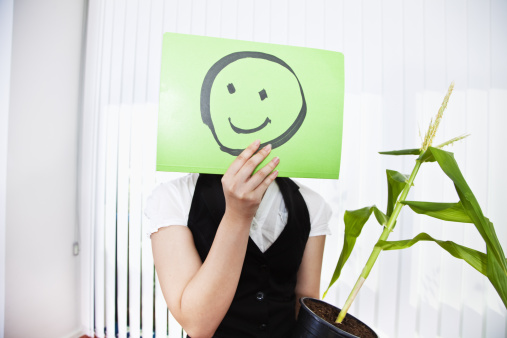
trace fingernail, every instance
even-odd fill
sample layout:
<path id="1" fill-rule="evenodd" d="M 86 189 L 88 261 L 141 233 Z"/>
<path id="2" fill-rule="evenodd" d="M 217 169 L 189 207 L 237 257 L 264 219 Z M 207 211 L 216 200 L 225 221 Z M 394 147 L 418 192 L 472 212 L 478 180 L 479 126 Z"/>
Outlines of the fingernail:
<path id="1" fill-rule="evenodd" d="M 275 164 L 279 163 L 279 159 L 280 161 L 279 157 L 275 157 L 274 156 L 273 161 Z"/>
<path id="2" fill-rule="evenodd" d="M 264 150 L 269 151 L 271 150 L 271 144 L 269 144 L 265 146 L 264 149 Z"/>
<path id="3" fill-rule="evenodd" d="M 260 140 L 255 140 L 253 143 L 253 145 L 258 146 L 260 145 Z"/>

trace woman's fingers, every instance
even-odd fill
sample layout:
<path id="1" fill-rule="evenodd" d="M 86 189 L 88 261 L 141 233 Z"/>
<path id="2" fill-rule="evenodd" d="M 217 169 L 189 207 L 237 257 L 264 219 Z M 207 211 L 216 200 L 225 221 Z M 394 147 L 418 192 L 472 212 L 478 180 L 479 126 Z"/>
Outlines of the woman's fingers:
<path id="1" fill-rule="evenodd" d="M 242 179 L 246 181 L 247 180 L 252 176 L 252 174 L 257 166 L 268 156 L 271 151 L 271 144 L 268 144 L 260 150 L 247 161 L 246 162 L 238 172 L 237 175 Z"/>
<path id="2" fill-rule="evenodd" d="M 278 170 L 274 170 L 276 171 L 271 172 L 257 187 L 254 191 L 262 196 L 263 196 L 265 192 L 268 188 L 269 186 L 275 179 L 278 175 Z"/>
<path id="3" fill-rule="evenodd" d="M 277 157 L 273 159 L 252 176 L 255 169 L 269 154 L 271 150 L 271 145 L 268 145 L 256 153 L 260 145 L 260 141 L 255 141 L 240 154 L 229 167 L 222 179 L 222 183 L 226 204 L 226 212 L 247 219 L 251 219 L 255 214 L 262 199 L 264 193 L 268 187 L 277 176 L 278 172 L 272 172 L 279 162 Z"/>
<path id="4" fill-rule="evenodd" d="M 252 143 L 239 155 L 236 158 L 229 167 L 226 172 L 225 175 L 233 175 L 237 174 L 239 170 L 241 170 L 244 165 L 252 156 L 257 150 L 258 149 L 260 144 L 260 140 L 257 140 Z"/>
<path id="5" fill-rule="evenodd" d="M 259 185 L 269 176 L 279 163 L 279 161 L 280 161 L 278 157 L 274 157 L 274 158 L 258 171 L 251 177 L 248 183 L 251 186 L 252 190 L 256 190 Z"/>
<path id="6" fill-rule="evenodd" d="M 237 186 L 237 183 L 241 183 L 246 188 L 245 192 L 257 190 L 257 188 L 268 176 L 275 169 L 279 162 L 279 158 L 275 157 L 253 175 L 252 174 L 257 166 L 268 156 L 271 151 L 271 144 L 268 144 L 256 153 L 255 152 L 258 148 L 260 144 L 260 141 L 255 141 L 240 154 L 229 167 L 224 176 L 225 180 L 231 184 L 229 185 Z"/>

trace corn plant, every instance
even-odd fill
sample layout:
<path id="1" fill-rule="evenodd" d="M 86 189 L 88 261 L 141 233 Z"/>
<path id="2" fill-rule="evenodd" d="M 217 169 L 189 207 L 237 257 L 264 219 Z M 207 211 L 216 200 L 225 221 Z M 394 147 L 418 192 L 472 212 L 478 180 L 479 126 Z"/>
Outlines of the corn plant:
<path id="1" fill-rule="evenodd" d="M 367 278 L 381 251 L 386 250 L 396 250 L 408 248 L 420 241 L 432 241 L 455 257 L 463 260 L 489 279 L 507 308 L 507 261 L 503 250 L 497 237 L 493 224 L 484 215 L 475 197 L 463 176 L 454 157 L 453 153 L 442 150 L 444 146 L 451 144 L 469 135 L 455 138 L 432 148 L 432 143 L 455 84 L 451 84 L 435 119 L 430 124 L 421 148 L 383 152 L 379 154 L 392 155 L 414 155 L 418 156 L 411 174 L 408 176 L 392 170 L 387 170 L 388 196 L 386 214 L 374 206 L 351 211 L 346 211 L 344 216 L 345 230 L 343 247 L 333 275 L 324 297 L 329 289 L 339 278 L 342 270 L 354 247 L 356 240 L 372 213 L 384 229 L 347 300 L 336 320 L 337 324 L 342 322 L 361 287 Z M 411 239 L 396 241 L 387 241 L 388 237 L 393 230 L 401 210 L 407 204 L 414 212 L 446 221 L 473 223 L 486 244 L 486 253 L 481 252 L 461 245 L 451 241 L 438 240 L 423 232 Z M 436 161 L 443 171 L 453 182 L 459 198 L 457 203 L 441 203 L 414 201 L 406 201 L 409 191 L 422 164 Z"/>

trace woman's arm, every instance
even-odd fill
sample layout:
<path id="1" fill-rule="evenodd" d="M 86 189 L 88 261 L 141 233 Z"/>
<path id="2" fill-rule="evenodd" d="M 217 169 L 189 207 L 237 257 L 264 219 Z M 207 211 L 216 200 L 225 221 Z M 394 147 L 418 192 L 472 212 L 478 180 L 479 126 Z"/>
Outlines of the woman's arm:
<path id="1" fill-rule="evenodd" d="M 260 144 L 258 141 L 250 145 L 242 154 L 238 156 L 225 173 L 222 182 L 226 203 L 226 210 L 219 226 L 213 243 L 206 260 L 202 263 L 195 247 L 191 232 L 187 227 L 179 226 L 166 227 L 151 236 L 155 266 L 163 293 L 170 311 L 191 337 L 211 337 L 223 319 L 233 299 L 239 280 L 248 242 L 250 225 L 265 191 L 277 176 L 277 171 L 272 172 L 278 163 L 278 158 L 274 159 L 252 176 L 254 168 L 267 157 L 271 149 L 267 146 L 255 154 Z"/>
<path id="2" fill-rule="evenodd" d="M 320 280 L 324 247 L 326 236 L 322 235 L 320 236 L 314 236 L 309 238 L 307 242 L 300 267 L 298 271 L 296 289 L 295 287 L 296 301 L 296 318 L 298 314 L 300 306 L 299 299 L 302 297 L 320 298 Z"/>

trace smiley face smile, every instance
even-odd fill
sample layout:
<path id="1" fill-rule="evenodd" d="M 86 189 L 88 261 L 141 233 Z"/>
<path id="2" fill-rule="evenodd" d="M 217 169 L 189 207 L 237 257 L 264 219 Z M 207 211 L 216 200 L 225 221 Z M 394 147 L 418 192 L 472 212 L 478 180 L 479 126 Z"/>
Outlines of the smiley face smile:
<path id="1" fill-rule="evenodd" d="M 228 119 L 231 127 L 234 131 L 235 132 L 239 134 L 247 134 L 254 133 L 258 131 L 259 131 L 268 125 L 271 121 L 268 116 L 265 120 L 260 126 L 250 129 L 243 129 L 235 126 L 232 122 L 230 116 Z"/>

